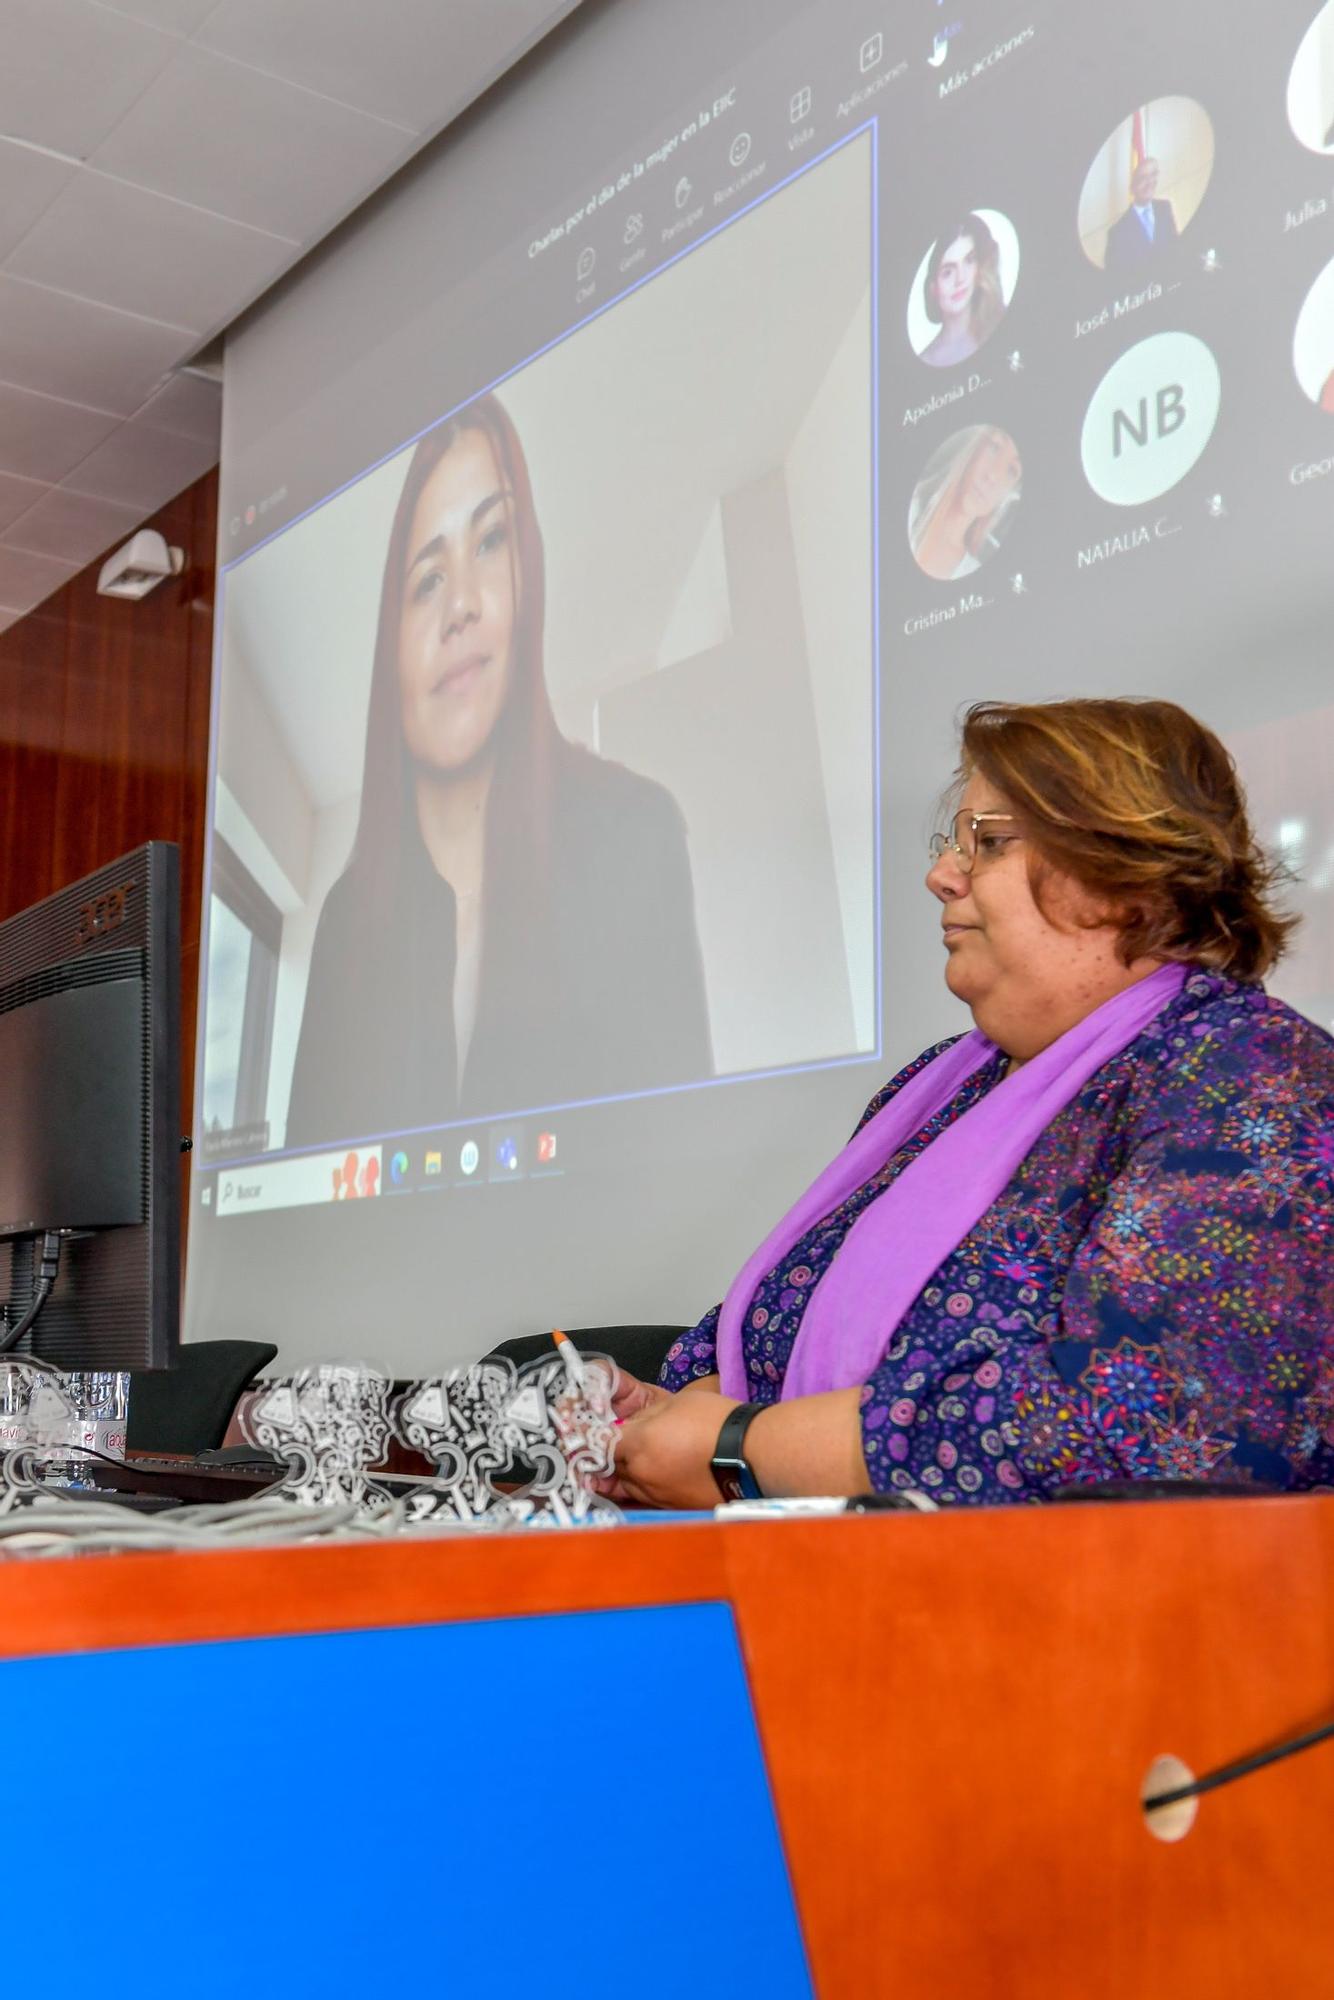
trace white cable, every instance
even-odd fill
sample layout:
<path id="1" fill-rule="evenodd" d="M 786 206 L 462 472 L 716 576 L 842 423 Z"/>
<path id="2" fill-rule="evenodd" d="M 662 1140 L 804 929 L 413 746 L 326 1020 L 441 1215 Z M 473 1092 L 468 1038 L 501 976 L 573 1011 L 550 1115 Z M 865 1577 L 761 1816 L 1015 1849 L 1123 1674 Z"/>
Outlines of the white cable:
<path id="1" fill-rule="evenodd" d="M 180 1508 L 169 1514 L 144 1515 L 109 1503 L 60 1498 L 47 1494 L 0 1516 L 0 1559 L 9 1554 L 57 1556 L 131 1550 L 176 1551 L 275 1546 L 318 1540 L 384 1539 L 402 1529 L 402 1508 L 395 1503 L 369 1518 L 352 1501 L 321 1508 L 261 1500 Z"/>

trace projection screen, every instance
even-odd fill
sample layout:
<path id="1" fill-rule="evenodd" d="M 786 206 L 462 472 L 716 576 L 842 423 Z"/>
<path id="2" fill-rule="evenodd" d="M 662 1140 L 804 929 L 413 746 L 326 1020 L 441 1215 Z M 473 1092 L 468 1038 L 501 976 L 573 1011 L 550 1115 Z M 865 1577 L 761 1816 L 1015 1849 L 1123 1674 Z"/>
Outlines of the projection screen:
<path id="1" fill-rule="evenodd" d="M 274 1338 L 285 1360 L 366 1355 L 406 1375 L 470 1358 L 504 1336 L 552 1325 L 694 1321 L 903 1060 L 967 1023 L 943 988 L 937 912 L 921 883 L 960 708 L 979 698 L 1155 692 L 1191 707 L 1235 750 L 1263 836 L 1288 861 L 1304 930 L 1271 986 L 1326 1025 L 1334 1024 L 1334 687 L 1327 634 L 1334 589 L 1334 4 L 1167 0 L 1090 11 L 1046 0 L 976 12 L 777 0 L 591 1 L 260 306 L 228 340 L 188 1334 Z"/>

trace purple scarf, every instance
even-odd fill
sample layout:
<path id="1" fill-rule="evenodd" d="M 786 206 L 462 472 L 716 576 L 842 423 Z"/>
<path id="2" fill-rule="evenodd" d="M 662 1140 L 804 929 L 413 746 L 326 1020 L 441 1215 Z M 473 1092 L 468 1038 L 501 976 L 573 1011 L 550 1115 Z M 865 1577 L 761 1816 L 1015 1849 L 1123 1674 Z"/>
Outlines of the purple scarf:
<path id="1" fill-rule="evenodd" d="M 879 1366 L 894 1331 L 933 1274 L 995 1201 L 1039 1136 L 1096 1071 L 1127 1047 L 1180 991 L 1188 968 L 1167 964 L 1102 1005 L 1002 1082 L 934 1140 L 855 1221 L 808 1304 L 784 1379 L 782 1399 L 862 1384 Z M 810 1229 L 876 1174 L 997 1051 L 994 1044 L 974 1029 L 905 1084 L 834 1159 L 744 1265 L 728 1292 L 719 1320 L 717 1343 L 722 1392 L 743 1399 L 749 1393 L 743 1356 L 743 1328 L 757 1286 Z"/>

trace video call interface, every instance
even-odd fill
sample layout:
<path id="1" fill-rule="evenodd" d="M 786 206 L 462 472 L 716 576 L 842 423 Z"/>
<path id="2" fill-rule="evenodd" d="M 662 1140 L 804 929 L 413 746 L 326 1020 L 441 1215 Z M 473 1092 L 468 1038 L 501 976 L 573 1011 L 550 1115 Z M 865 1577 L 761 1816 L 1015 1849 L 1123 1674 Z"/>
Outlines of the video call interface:
<path id="1" fill-rule="evenodd" d="M 469 337 L 423 361 L 399 422 L 353 463 L 261 464 L 226 485 L 195 1225 L 210 1238 L 243 1214 L 562 1180 L 641 1152 L 687 1156 L 717 1092 L 764 1090 L 799 1119 L 816 1075 L 846 1069 L 849 1107 L 951 1023 L 901 966 L 901 913 L 918 894 L 934 793 L 950 776 L 921 758 L 969 698 L 1162 691 L 1204 716 L 1236 753 L 1263 836 L 1291 865 L 1304 938 L 1274 988 L 1334 1027 L 1334 686 L 1327 647 L 1334 558 L 1334 4 L 1128 0 L 1115 10 L 981 1 L 878 8 L 838 3 L 775 10 L 776 33 L 697 83 L 570 198 L 535 183 L 528 227 L 467 290 Z"/>

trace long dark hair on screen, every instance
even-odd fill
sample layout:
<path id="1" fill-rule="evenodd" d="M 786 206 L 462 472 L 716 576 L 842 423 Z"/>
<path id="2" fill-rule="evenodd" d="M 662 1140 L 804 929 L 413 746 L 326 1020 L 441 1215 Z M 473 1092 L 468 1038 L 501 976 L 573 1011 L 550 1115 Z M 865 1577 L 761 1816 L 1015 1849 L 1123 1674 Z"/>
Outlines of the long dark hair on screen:
<path id="1" fill-rule="evenodd" d="M 923 281 L 922 302 L 926 317 L 937 326 L 943 324 L 943 316 L 935 295 L 935 286 L 946 252 L 955 241 L 966 239 L 972 241 L 976 267 L 976 277 L 970 308 L 970 329 L 974 340 L 979 346 L 989 337 L 1005 314 L 1006 306 L 1001 283 L 999 246 L 987 223 L 975 211 L 970 213 L 938 234 L 933 244 Z"/>
<path id="2" fill-rule="evenodd" d="M 497 960 L 509 960 L 522 927 L 528 964 L 543 941 L 533 933 L 546 910 L 554 794 L 560 763 L 576 754 L 558 730 L 545 683 L 543 640 L 545 602 L 543 545 L 527 465 L 514 424 L 500 402 L 489 393 L 439 424 L 421 439 L 414 450 L 394 516 L 384 569 L 369 702 L 359 823 L 347 874 L 356 898 L 357 934 L 367 945 L 361 963 L 369 982 L 392 962 L 393 952 L 379 953 L 413 917 L 410 860 L 428 866 L 418 824 L 413 766 L 404 740 L 399 673 L 399 643 L 411 527 L 422 492 L 446 453 L 468 432 L 481 432 L 491 445 L 501 482 L 512 494 L 514 615 L 508 691 L 495 734 L 496 766 L 488 799 L 484 846 L 483 992 L 491 982 Z"/>

